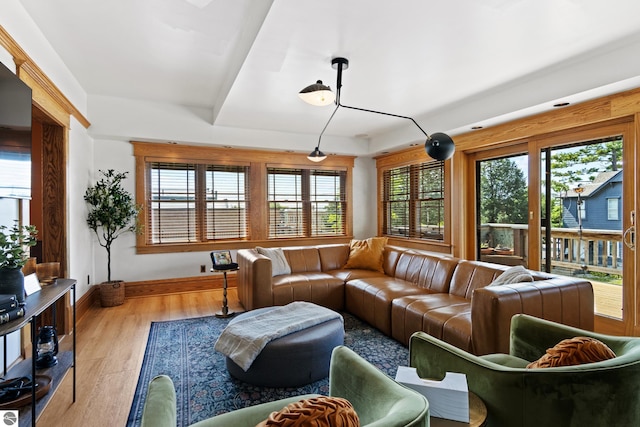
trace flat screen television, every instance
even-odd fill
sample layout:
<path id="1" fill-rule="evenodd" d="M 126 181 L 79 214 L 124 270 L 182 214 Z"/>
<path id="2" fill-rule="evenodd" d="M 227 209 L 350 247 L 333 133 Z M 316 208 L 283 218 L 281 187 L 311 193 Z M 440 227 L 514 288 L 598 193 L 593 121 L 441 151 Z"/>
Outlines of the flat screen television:
<path id="1" fill-rule="evenodd" d="M 32 112 L 32 90 L 10 70 L 4 64 L 0 63 L 0 198 L 10 198 L 31 199 L 31 134 Z"/>

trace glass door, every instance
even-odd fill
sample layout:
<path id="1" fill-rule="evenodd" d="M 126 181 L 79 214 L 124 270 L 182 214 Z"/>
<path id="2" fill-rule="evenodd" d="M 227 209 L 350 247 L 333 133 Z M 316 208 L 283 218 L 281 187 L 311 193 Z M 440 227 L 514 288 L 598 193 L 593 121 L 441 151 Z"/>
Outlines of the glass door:
<path id="1" fill-rule="evenodd" d="M 513 266 L 518 265 L 528 266 L 528 157 L 527 153 L 505 157 L 480 160 L 476 162 L 476 207 L 477 259 L 490 262 Z"/>
<path id="2" fill-rule="evenodd" d="M 594 285 L 595 313 L 615 319 L 623 319 L 623 264 L 624 260 L 623 223 L 624 190 L 623 173 L 623 135 L 604 138 L 542 149 L 541 158 L 541 265 L 545 271 L 563 275 L 584 278 Z"/>

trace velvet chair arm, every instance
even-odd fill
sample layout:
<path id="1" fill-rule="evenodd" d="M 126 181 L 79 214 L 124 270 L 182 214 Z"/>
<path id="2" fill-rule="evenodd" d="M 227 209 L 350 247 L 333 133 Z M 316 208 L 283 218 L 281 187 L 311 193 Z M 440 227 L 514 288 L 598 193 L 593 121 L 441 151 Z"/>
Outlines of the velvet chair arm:
<path id="1" fill-rule="evenodd" d="M 176 417 L 176 396 L 173 382 L 167 375 L 161 375 L 153 378 L 149 385 L 142 416 L 141 427 L 175 427 L 177 422 Z"/>
<path id="2" fill-rule="evenodd" d="M 511 321 L 510 354 L 517 357 L 531 361 L 536 360 L 545 354 L 546 350 L 554 346 L 562 340 L 579 336 L 589 336 L 600 340 L 608 346 L 619 356 L 627 353 L 629 345 L 637 346 L 636 342 L 628 337 L 619 337 L 591 332 L 523 314 L 516 314 Z"/>
<path id="3" fill-rule="evenodd" d="M 330 396 L 341 397 L 350 401 L 359 417 L 362 426 L 373 427 L 401 427 L 405 426 L 428 427 L 429 411 L 428 402 L 424 396 L 398 383 L 355 353 L 347 347 L 341 346 L 335 348 L 332 354 L 330 373 Z"/>
<path id="4" fill-rule="evenodd" d="M 267 419 L 272 412 L 280 411 L 288 404 L 318 396 L 315 394 L 307 394 L 274 401 L 247 407 L 215 416 L 192 425 L 189 427 L 254 427 L 259 423 Z"/>
<path id="5" fill-rule="evenodd" d="M 625 425 L 640 425 L 640 339 L 633 337 L 616 337 L 603 335 L 521 315 L 514 318 L 512 336 L 512 356 L 492 357 L 492 360 L 512 360 L 522 356 L 535 355 L 532 360 L 537 359 L 545 350 L 563 339 L 576 336 L 589 336 L 600 339 L 616 353 L 616 358 L 594 363 L 572 366 L 538 369 L 512 368 L 486 359 L 490 357 L 475 356 L 421 332 L 413 334 L 410 341 L 410 366 L 416 367 L 419 377 L 442 379 L 446 372 L 458 372 L 466 374 L 469 390 L 475 393 L 484 401 L 488 411 L 488 424 L 494 427 L 505 427 L 564 426 L 571 427 Z"/>
<path id="6" fill-rule="evenodd" d="M 514 427 L 523 425 L 524 405 L 522 401 L 524 382 L 521 370 L 502 366 L 474 355 L 433 337 L 423 332 L 416 332 L 410 337 L 409 354 L 409 365 L 416 368 L 419 377 L 438 380 L 442 380 L 447 372 L 456 372 L 466 374 L 469 389 L 481 398 L 487 407 L 489 419 L 489 425 L 496 426 Z"/>

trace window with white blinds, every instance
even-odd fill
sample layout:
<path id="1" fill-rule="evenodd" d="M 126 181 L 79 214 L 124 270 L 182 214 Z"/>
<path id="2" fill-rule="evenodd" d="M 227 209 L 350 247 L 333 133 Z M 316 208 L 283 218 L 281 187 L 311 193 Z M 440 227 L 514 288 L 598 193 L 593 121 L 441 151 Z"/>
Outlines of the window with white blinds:
<path id="1" fill-rule="evenodd" d="M 345 235 L 345 214 L 346 202 L 345 193 L 346 171 L 310 170 L 311 236 Z"/>
<path id="2" fill-rule="evenodd" d="M 190 243 L 214 240 L 245 239 L 247 235 L 247 211 L 248 195 L 247 186 L 248 166 L 223 166 L 188 163 L 149 162 L 146 167 L 149 174 L 147 194 L 147 238 L 150 244 Z"/>
<path id="3" fill-rule="evenodd" d="M 304 237 L 335 236 L 345 235 L 346 207 L 346 171 L 336 170 L 321 170 L 286 168 L 267 168 L 269 215 L 269 238 Z"/>
<path id="4" fill-rule="evenodd" d="M 419 164 L 389 169 L 383 172 L 383 234 L 391 236 L 399 236 L 411 238 L 439 240 L 444 240 L 444 198 L 445 194 L 444 175 L 444 162 L 427 162 Z"/>

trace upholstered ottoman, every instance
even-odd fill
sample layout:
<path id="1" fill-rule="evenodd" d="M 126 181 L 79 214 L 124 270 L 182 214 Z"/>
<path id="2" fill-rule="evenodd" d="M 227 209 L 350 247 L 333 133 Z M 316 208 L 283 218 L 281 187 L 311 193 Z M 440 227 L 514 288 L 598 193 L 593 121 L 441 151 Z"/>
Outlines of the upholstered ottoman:
<path id="1" fill-rule="evenodd" d="M 231 376 L 252 385 L 274 387 L 296 387 L 313 382 L 328 376 L 331 354 L 334 347 L 342 345 L 344 341 L 344 327 L 341 319 L 333 319 L 273 340 L 265 346 L 246 372 L 227 356 L 226 365 Z M 266 311 L 272 310 L 276 307 L 267 307 L 250 311 L 237 316 L 231 320 L 230 324 Z"/>

